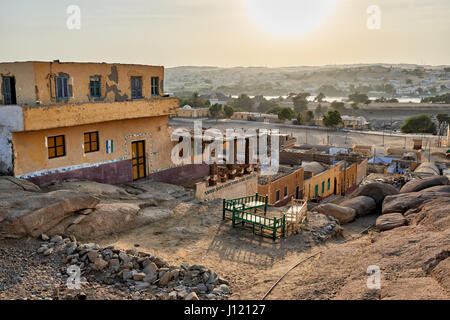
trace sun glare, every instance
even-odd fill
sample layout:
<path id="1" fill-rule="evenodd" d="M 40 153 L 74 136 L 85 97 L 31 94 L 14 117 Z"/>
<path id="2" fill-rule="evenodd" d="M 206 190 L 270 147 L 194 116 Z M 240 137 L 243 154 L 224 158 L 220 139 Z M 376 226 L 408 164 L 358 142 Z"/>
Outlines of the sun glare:
<path id="1" fill-rule="evenodd" d="M 268 32 L 278 35 L 283 35 L 287 36 L 300 35 L 307 33 L 313 30 L 323 23 L 335 6 L 337 1 L 335 0 L 243 0 L 251 17 Z"/>

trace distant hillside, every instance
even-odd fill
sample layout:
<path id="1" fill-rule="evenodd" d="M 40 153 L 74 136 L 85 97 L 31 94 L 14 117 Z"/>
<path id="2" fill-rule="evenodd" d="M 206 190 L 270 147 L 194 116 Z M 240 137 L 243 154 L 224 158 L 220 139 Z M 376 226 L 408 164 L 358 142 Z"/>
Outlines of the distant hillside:
<path id="1" fill-rule="evenodd" d="M 308 91 L 312 94 L 324 91 L 328 96 L 337 94 L 344 95 L 356 91 L 382 96 L 423 95 L 446 92 L 450 86 L 450 68 L 446 66 L 423 66 L 407 64 L 390 65 L 381 63 L 379 64 L 368 64 L 346 65 L 316 67 L 308 66 L 274 68 L 260 67 L 240 67 L 224 68 L 212 66 L 183 66 L 171 68 L 166 68 L 166 91 L 171 93 L 182 92 L 198 92 L 202 94 L 208 94 L 212 92 L 218 92 L 229 95 L 237 95 L 244 93 L 251 95 L 287 95 L 292 92 Z"/>

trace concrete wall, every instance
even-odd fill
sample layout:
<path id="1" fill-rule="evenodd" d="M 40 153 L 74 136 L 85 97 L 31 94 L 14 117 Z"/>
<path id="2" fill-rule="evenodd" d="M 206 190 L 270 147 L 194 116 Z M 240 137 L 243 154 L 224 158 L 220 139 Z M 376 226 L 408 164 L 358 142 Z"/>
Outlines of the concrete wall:
<path id="1" fill-rule="evenodd" d="M 177 111 L 176 116 L 180 117 L 189 118 L 195 118 L 208 117 L 209 113 L 209 109 L 207 108 L 187 109 L 183 109 L 179 108 Z"/>
<path id="2" fill-rule="evenodd" d="M 23 116 L 21 107 L 17 106 L 7 105 L 9 106 L 0 106 L 0 175 L 9 175 L 13 173 L 13 158 L 12 131 L 18 131 L 23 130 Z"/>
<path id="3" fill-rule="evenodd" d="M 283 205 L 287 203 L 291 198 L 296 196 L 296 187 L 299 186 L 299 198 L 303 198 L 304 172 L 302 167 L 300 169 L 275 181 L 271 181 L 269 187 L 269 184 L 265 185 L 258 185 L 258 193 L 262 195 L 269 195 L 268 203 L 272 205 Z M 279 189 L 280 193 L 280 199 L 278 202 L 276 199 L 276 193 Z M 284 195 L 284 189 L 286 185 L 288 188 L 288 193 L 286 197 Z"/>
<path id="4" fill-rule="evenodd" d="M 75 63 L 69 62 L 65 63 L 53 62 L 20 62 L 18 63 L 0 63 L 0 75 L 5 76 L 14 76 L 16 81 L 17 100 L 17 104 L 22 105 L 36 105 L 36 101 L 40 101 L 44 105 L 71 103 L 82 103 L 103 101 L 110 102 L 131 100 L 131 77 L 142 77 L 142 89 L 143 97 L 147 99 L 151 97 L 151 77 L 159 77 L 160 83 L 159 90 L 160 96 L 164 95 L 163 85 L 164 79 L 164 67 L 160 66 L 135 65 L 127 64 L 85 63 Z M 69 77 L 69 98 L 64 101 L 57 101 L 55 93 L 55 77 L 65 75 Z M 97 98 L 91 98 L 90 93 L 89 84 L 91 76 L 98 76 L 101 80 L 101 96 Z"/>
<path id="5" fill-rule="evenodd" d="M 148 174 L 171 168 L 170 150 L 174 144 L 170 139 L 171 131 L 168 125 L 168 116 L 114 121 L 93 124 L 26 132 L 16 132 L 12 134 L 14 149 L 14 175 L 23 178 L 30 178 L 94 167 L 114 163 L 131 159 L 131 141 L 145 140 Z M 66 156 L 52 159 L 48 159 L 48 150 L 46 146 L 47 136 L 65 135 L 66 149 Z M 84 133 L 92 131 L 99 131 L 99 152 L 84 153 Z M 106 140 L 113 140 L 113 153 L 106 153 Z"/>
<path id="6" fill-rule="evenodd" d="M 110 102 L 119 101 L 123 101 L 131 99 L 131 77 L 142 77 L 142 92 L 144 98 L 151 98 L 151 77 L 159 77 L 163 82 L 164 78 L 164 67 L 160 66 L 131 65 L 125 64 L 84 63 L 35 62 L 35 80 L 37 89 L 36 94 L 38 99 L 44 104 L 51 104 L 58 103 L 55 94 L 55 77 L 61 75 L 67 75 L 69 78 L 69 98 L 68 103 L 82 103 L 98 101 L 105 101 Z M 90 98 L 89 86 L 90 76 L 99 76 L 101 79 L 101 98 Z M 163 91 L 160 86 L 160 95 L 163 95 Z"/>
<path id="7" fill-rule="evenodd" d="M 358 185 L 364 180 L 367 175 L 367 171 L 368 159 L 366 159 L 359 163 L 357 163 L 357 175 L 356 184 L 358 184 Z"/>
<path id="8" fill-rule="evenodd" d="M 355 163 L 344 169 L 342 166 L 340 173 L 341 185 L 341 194 L 350 192 L 356 188 L 357 184 L 357 164 Z"/>
<path id="9" fill-rule="evenodd" d="M 229 199 L 242 197 L 256 194 L 258 190 L 258 176 L 256 172 L 252 174 L 241 177 L 236 178 L 233 180 L 229 180 L 223 183 L 219 183 L 215 186 L 211 187 L 207 186 L 207 182 L 200 182 L 195 185 L 195 195 L 196 199 L 201 200 L 210 200 L 222 198 L 223 199 Z"/>
<path id="10" fill-rule="evenodd" d="M 341 185 L 340 172 L 340 165 L 338 164 L 329 168 L 328 170 L 316 175 L 313 175 L 311 178 L 304 181 L 304 199 L 310 199 L 315 198 L 315 190 L 316 184 L 318 187 L 318 196 L 324 198 L 334 194 L 335 190 L 337 194 L 340 194 Z M 330 181 L 330 187 L 328 190 L 328 178 Z M 322 192 L 322 183 L 324 183 L 324 192 Z"/>
<path id="11" fill-rule="evenodd" d="M 175 114 L 178 107 L 178 99 L 174 98 L 153 98 L 134 101 L 116 102 L 111 103 L 107 102 L 76 104 L 71 104 L 48 106 L 23 107 L 23 113 L 24 131 L 30 131 L 66 127 L 126 119 L 137 119 L 146 117 L 165 116 Z"/>
<path id="12" fill-rule="evenodd" d="M 330 155 L 311 153 L 292 152 L 288 150 L 286 151 L 281 151 L 279 156 L 281 164 L 296 165 L 301 165 L 302 161 L 313 162 L 318 162 L 325 163 L 329 165 L 332 163 L 333 158 L 334 157 Z"/>

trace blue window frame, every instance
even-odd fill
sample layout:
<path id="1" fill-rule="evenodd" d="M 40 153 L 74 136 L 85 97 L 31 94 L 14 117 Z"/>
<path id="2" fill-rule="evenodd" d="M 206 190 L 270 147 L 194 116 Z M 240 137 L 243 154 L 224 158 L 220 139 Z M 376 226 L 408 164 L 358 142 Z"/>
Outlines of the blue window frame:
<path id="1" fill-rule="evenodd" d="M 327 190 L 330 190 L 330 187 L 331 183 L 330 178 L 328 178 L 327 185 Z"/>
<path id="2" fill-rule="evenodd" d="M 154 96 L 159 96 L 159 77 L 152 77 L 151 80 L 151 95 Z"/>
<path id="3" fill-rule="evenodd" d="M 66 76 L 58 76 L 54 78 L 56 79 L 55 80 L 56 98 L 59 99 L 67 99 L 69 98 L 69 94 L 68 77 Z"/>
<path id="4" fill-rule="evenodd" d="M 90 77 L 90 94 L 92 98 L 97 98 L 101 97 L 101 81 L 100 77 Z"/>
<path id="5" fill-rule="evenodd" d="M 325 182 L 323 181 L 321 185 L 321 193 L 324 194 L 325 190 Z"/>
<path id="6" fill-rule="evenodd" d="M 139 99 L 143 97 L 142 94 L 142 77 L 131 77 L 131 98 L 134 99 Z"/>

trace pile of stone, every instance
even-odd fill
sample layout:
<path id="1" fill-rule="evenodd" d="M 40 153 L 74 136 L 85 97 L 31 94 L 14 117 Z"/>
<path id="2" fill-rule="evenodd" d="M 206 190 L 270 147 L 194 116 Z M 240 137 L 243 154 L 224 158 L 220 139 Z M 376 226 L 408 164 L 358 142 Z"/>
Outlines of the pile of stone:
<path id="1" fill-rule="evenodd" d="M 66 267 L 62 269 L 67 272 L 68 267 L 74 265 L 79 267 L 81 272 L 81 284 L 87 284 L 87 277 L 108 285 L 113 285 L 118 290 L 130 292 L 146 292 L 157 299 L 166 300 L 197 300 L 201 299 L 214 300 L 222 300 L 227 299 L 231 292 L 227 281 L 221 278 L 214 272 L 201 265 L 189 266 L 186 262 L 180 266 L 171 266 L 161 257 L 138 251 L 134 248 L 126 251 L 116 249 L 113 245 L 102 248 L 95 244 L 80 244 L 74 237 L 66 238 L 56 235 L 49 237 L 43 234 L 40 238 L 44 241 L 37 252 L 45 256 L 56 254 L 62 255 L 62 260 Z"/>
<path id="2" fill-rule="evenodd" d="M 315 242 L 323 242 L 328 240 L 334 237 L 341 236 L 343 229 L 339 224 L 338 220 L 330 216 L 322 214 L 315 212 L 310 212 L 305 222 L 302 226 L 302 230 L 311 234 L 312 238 Z"/>

